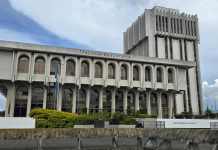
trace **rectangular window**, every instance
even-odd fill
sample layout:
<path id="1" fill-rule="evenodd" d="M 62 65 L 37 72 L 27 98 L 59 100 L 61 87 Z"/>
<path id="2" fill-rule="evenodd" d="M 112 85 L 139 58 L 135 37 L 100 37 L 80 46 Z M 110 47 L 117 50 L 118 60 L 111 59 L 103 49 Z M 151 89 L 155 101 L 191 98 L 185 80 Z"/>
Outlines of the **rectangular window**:
<path id="1" fill-rule="evenodd" d="M 180 28 L 181 32 L 180 30 L 181 34 L 183 34 L 183 26 L 182 19 L 180 19 Z"/>
<path id="2" fill-rule="evenodd" d="M 182 40 L 180 38 L 179 42 L 180 48 L 180 60 L 183 60 L 183 53 L 182 44 Z"/>
<path id="3" fill-rule="evenodd" d="M 173 59 L 173 49 L 172 42 L 172 38 L 170 38 L 170 58 Z"/>
<path id="4" fill-rule="evenodd" d="M 158 16 L 156 16 L 156 31 L 159 31 L 158 22 Z"/>
<path id="5" fill-rule="evenodd" d="M 168 32 L 168 18 L 166 16 L 165 20 L 166 26 L 166 32 Z"/>
<path id="6" fill-rule="evenodd" d="M 166 36 L 165 39 L 165 58 L 168 59 L 168 40 Z"/>
<path id="7" fill-rule="evenodd" d="M 162 31 L 162 20 L 160 15 L 159 18 L 159 31 Z"/>
<path id="8" fill-rule="evenodd" d="M 155 54 L 157 58 L 158 56 L 158 49 L 157 36 L 155 36 Z"/>

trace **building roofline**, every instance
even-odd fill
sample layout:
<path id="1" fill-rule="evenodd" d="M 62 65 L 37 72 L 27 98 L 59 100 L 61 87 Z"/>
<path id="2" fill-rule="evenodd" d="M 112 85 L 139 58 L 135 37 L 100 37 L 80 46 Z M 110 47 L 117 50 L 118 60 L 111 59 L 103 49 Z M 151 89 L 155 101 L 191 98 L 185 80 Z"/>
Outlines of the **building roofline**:
<path id="1" fill-rule="evenodd" d="M 172 60 L 152 57 L 138 56 L 123 54 L 107 52 L 96 51 L 92 50 L 85 50 L 73 48 L 66 48 L 53 46 L 43 45 L 24 43 L 20 42 L 4 41 L 0 40 L 0 51 L 4 50 L 8 51 L 15 50 L 25 51 L 39 53 L 49 53 L 67 55 L 72 55 L 84 57 L 89 57 L 105 59 L 117 60 L 121 61 L 125 61 L 140 62 L 156 64 L 165 65 L 169 65 L 185 67 L 195 67 L 197 63 L 190 61 Z"/>

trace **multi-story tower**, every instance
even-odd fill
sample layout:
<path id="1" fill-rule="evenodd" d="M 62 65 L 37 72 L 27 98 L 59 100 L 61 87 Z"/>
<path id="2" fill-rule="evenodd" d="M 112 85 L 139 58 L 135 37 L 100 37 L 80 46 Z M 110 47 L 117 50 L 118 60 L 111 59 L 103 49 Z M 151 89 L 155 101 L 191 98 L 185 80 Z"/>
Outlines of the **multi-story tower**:
<path id="1" fill-rule="evenodd" d="M 183 109 L 184 112 L 191 112 L 194 114 L 202 113 L 202 103 L 201 82 L 199 62 L 199 49 L 198 51 L 199 38 L 198 19 L 196 15 L 189 15 L 184 13 L 180 13 L 178 10 L 161 7 L 155 7 L 152 9 L 146 9 L 144 13 L 130 26 L 124 34 L 124 52 L 127 54 L 139 56 L 152 57 L 169 60 L 182 61 L 184 62 L 191 61 L 195 63 L 195 67 L 189 68 L 178 68 L 178 78 L 177 80 L 178 84 L 178 88 L 180 92 L 176 94 L 176 102 L 178 106 L 185 106 L 183 107 L 178 107 L 178 109 Z"/>

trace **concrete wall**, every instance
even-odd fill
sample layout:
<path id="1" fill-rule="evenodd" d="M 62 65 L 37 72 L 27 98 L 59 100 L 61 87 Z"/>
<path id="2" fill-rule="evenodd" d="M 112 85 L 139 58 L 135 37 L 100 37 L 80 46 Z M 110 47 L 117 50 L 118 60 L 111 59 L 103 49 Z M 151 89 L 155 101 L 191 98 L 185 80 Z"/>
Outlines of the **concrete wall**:
<path id="1" fill-rule="evenodd" d="M 30 129 L 8 130 L 0 130 L 0 140 L 19 139 L 38 139 L 43 137 L 44 139 L 49 138 L 59 138 L 76 137 L 80 136 L 81 137 L 99 137 L 112 136 L 117 135 L 121 137 L 139 137 L 137 136 L 146 137 L 157 137 L 178 140 L 184 139 L 182 140 L 195 139 L 196 141 L 203 142 L 210 142 L 214 140 L 218 141 L 217 135 L 217 131 L 204 129 L 152 129 L 154 130 L 148 129 L 95 129 L 97 128 L 91 129 L 69 129 L 65 128 L 67 129 Z"/>
<path id="2" fill-rule="evenodd" d="M 0 51 L 0 65 L 1 63 L 0 68 L 0 79 L 6 80 L 10 80 L 12 79 L 13 63 L 13 54 L 12 52 Z"/>

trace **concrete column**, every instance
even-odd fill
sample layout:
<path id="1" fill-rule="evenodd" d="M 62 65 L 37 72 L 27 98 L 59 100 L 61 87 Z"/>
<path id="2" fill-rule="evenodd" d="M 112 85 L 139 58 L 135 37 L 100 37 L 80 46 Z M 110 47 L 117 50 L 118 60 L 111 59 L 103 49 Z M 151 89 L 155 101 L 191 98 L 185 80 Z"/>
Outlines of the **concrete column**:
<path id="1" fill-rule="evenodd" d="M 162 118 L 162 105 L 161 96 L 161 92 L 159 92 L 158 95 L 158 118 Z"/>
<path id="2" fill-rule="evenodd" d="M 100 88 L 99 93 L 99 111 L 102 112 L 103 110 L 103 88 Z"/>
<path id="3" fill-rule="evenodd" d="M 8 92 L 9 98 L 8 100 L 10 101 L 10 109 L 9 112 L 10 110 L 9 115 L 11 117 L 15 116 L 14 115 L 15 100 L 16 90 L 16 89 L 14 84 L 13 83 L 10 89 L 9 90 L 9 94 Z"/>
<path id="4" fill-rule="evenodd" d="M 124 100 L 123 98 L 123 103 L 124 113 L 127 114 L 127 102 L 128 90 L 126 88 L 123 92 L 123 96 Z"/>
<path id="5" fill-rule="evenodd" d="M 32 92 L 32 85 L 30 84 L 28 88 L 28 94 L 27 107 L 27 111 L 26 116 L 28 117 L 31 110 L 31 106 Z"/>
<path id="6" fill-rule="evenodd" d="M 115 97 L 116 99 L 116 90 L 114 89 L 112 89 L 112 101 L 111 99 L 112 103 L 111 108 L 111 112 L 114 113 L 116 108 L 115 104 L 116 105 L 115 99 L 116 101 Z"/>
<path id="7" fill-rule="evenodd" d="M 170 92 L 170 94 L 168 94 L 168 98 L 169 106 L 168 105 L 169 109 L 169 118 L 173 118 L 173 96 Z"/>
<path id="8" fill-rule="evenodd" d="M 59 92 L 57 100 L 57 110 L 60 111 L 62 110 L 62 86 L 59 87 Z"/>
<path id="9" fill-rule="evenodd" d="M 150 100 L 151 96 L 150 97 L 151 93 L 149 90 L 146 94 L 147 107 L 147 111 L 148 115 L 151 115 L 151 98 Z"/>
<path id="10" fill-rule="evenodd" d="M 140 107 L 139 109 L 139 91 L 137 91 L 139 90 L 135 91 L 135 112 L 139 111 Z"/>
<path id="11" fill-rule="evenodd" d="M 90 99 L 90 88 L 87 88 L 86 93 L 86 105 L 87 113 L 89 113 Z"/>
<path id="12" fill-rule="evenodd" d="M 76 111 L 76 102 L 77 94 L 77 90 L 76 86 L 73 90 L 73 94 L 72 107 L 72 113 L 75 113 Z"/>
<path id="13" fill-rule="evenodd" d="M 46 109 L 47 97 L 47 88 L 48 87 L 44 86 L 44 90 L 43 101 L 43 109 Z"/>

